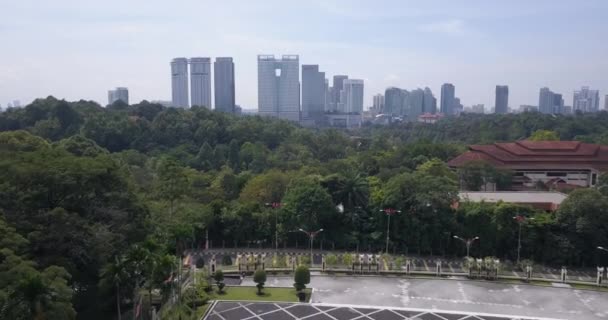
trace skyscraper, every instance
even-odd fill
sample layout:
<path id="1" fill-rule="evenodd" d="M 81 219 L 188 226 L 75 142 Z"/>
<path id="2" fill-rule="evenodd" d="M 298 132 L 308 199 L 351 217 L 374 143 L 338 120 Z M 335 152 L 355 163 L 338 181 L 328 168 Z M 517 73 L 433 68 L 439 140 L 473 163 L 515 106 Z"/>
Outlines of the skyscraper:
<path id="1" fill-rule="evenodd" d="M 564 101 L 561 94 L 554 93 L 548 88 L 545 87 L 540 89 L 539 96 L 539 100 L 538 111 L 545 114 L 560 114 L 564 112 Z"/>
<path id="2" fill-rule="evenodd" d="M 607 110 L 608 110 L 608 95 L 605 95 L 604 105 L 604 109 Z"/>
<path id="3" fill-rule="evenodd" d="M 110 105 L 119 100 L 123 102 L 128 105 L 129 103 L 129 97 L 128 88 L 124 87 L 117 87 L 116 89 L 108 91 L 108 105 Z"/>
<path id="4" fill-rule="evenodd" d="M 333 81 L 332 86 L 330 92 L 331 100 L 329 104 L 329 111 L 334 112 L 339 112 L 337 111 L 344 112 L 341 109 L 340 96 L 341 98 L 341 91 L 343 88 L 343 84 L 344 80 L 348 79 L 348 76 L 344 75 L 333 75 Z"/>
<path id="5" fill-rule="evenodd" d="M 203 106 L 209 109 L 212 109 L 211 100 L 211 60 L 207 57 L 196 57 L 190 59 L 190 79 L 191 101 L 190 99 L 191 106 Z"/>
<path id="6" fill-rule="evenodd" d="M 408 99 L 408 106 L 407 117 L 408 121 L 418 121 L 418 116 L 424 113 L 425 97 L 425 90 L 419 88 L 409 92 Z"/>
<path id="7" fill-rule="evenodd" d="M 319 72 L 319 65 L 302 65 L 302 119 L 309 119 L 314 120 L 315 124 L 319 125 L 323 120 L 325 105 L 325 72 Z"/>
<path id="8" fill-rule="evenodd" d="M 377 94 L 373 96 L 373 108 L 376 113 L 382 113 L 384 109 L 384 101 L 385 103 L 384 95 L 380 94 Z"/>
<path id="9" fill-rule="evenodd" d="M 497 85 L 496 87 L 495 108 L 495 113 L 500 114 L 504 114 L 508 113 L 508 99 L 509 91 L 508 86 L 504 85 Z"/>
<path id="10" fill-rule="evenodd" d="M 578 91 L 574 91 L 573 100 L 573 111 L 590 112 L 595 112 L 599 111 L 599 90 L 590 90 L 589 87 L 584 86 Z"/>
<path id="11" fill-rule="evenodd" d="M 424 103 L 422 111 L 422 113 L 429 113 L 433 114 L 436 113 L 437 109 L 437 101 L 432 92 L 430 88 L 426 87 L 425 86 L 424 93 Z M 414 121 L 418 120 L 416 118 Z M 451 102 L 454 103 L 454 101 Z"/>
<path id="12" fill-rule="evenodd" d="M 277 59 L 272 55 L 258 55 L 258 110 L 260 115 L 265 116 L 271 116 L 294 121 L 300 121 L 300 93 L 299 70 L 299 57 L 296 55 L 283 55 L 281 59 Z"/>
<path id="13" fill-rule="evenodd" d="M 404 108 L 404 103 L 407 102 L 403 98 L 403 90 L 399 88 L 394 87 L 390 87 L 385 90 L 384 101 L 384 109 L 383 113 L 395 116 L 405 115 Z"/>
<path id="14" fill-rule="evenodd" d="M 344 101 L 343 101 L 345 113 L 359 113 L 359 114 L 363 112 L 364 90 L 364 81 L 359 79 L 345 79 L 343 83 L 343 95 Z"/>
<path id="15" fill-rule="evenodd" d="M 172 102 L 174 107 L 178 107 L 185 108 L 189 107 L 188 92 L 188 60 L 185 58 L 174 58 L 171 63 L 172 91 Z"/>
<path id="16" fill-rule="evenodd" d="M 215 110 L 230 113 L 235 113 L 235 73 L 233 59 L 230 57 L 216 57 L 214 64 L 214 92 Z"/>
<path id="17" fill-rule="evenodd" d="M 440 108 L 440 112 L 446 115 L 453 115 L 454 113 L 453 106 L 454 108 L 455 89 L 454 85 L 450 83 L 446 83 L 441 86 Z"/>

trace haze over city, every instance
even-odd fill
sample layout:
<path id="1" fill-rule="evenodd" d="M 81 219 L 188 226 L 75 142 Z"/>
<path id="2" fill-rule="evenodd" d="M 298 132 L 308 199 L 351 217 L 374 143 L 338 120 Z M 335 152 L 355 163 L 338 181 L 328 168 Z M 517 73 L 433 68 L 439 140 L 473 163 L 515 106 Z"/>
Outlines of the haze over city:
<path id="1" fill-rule="evenodd" d="M 463 105 L 484 104 L 488 110 L 494 107 L 495 85 L 509 85 L 509 106 L 515 108 L 523 104 L 538 104 L 539 88 L 546 87 L 563 94 L 566 105 L 572 105 L 572 92 L 586 85 L 600 91 L 603 106 L 604 94 L 608 92 L 608 23 L 605 18 L 608 7 L 607 1 L 458 1 L 264 1 L 260 2 L 238 1 L 109 1 L 89 2 L 60 0 L 51 2 L 27 1 L 3 1 L 0 34 L 5 48 L 0 55 L 0 105 L 18 99 L 25 105 L 35 98 L 51 95 L 69 100 L 90 99 L 105 104 L 108 89 L 119 86 L 129 87 L 131 101 L 150 100 L 171 100 L 170 60 L 175 57 L 210 57 L 227 56 L 235 58 L 236 103 L 247 109 L 257 108 L 257 69 L 256 58 L 258 54 L 299 54 L 301 64 L 318 64 L 328 77 L 339 74 L 365 80 L 365 109 L 371 105 L 373 95 L 392 85 L 403 88 L 430 87 L 438 97 L 443 82 L 453 83 Z"/>

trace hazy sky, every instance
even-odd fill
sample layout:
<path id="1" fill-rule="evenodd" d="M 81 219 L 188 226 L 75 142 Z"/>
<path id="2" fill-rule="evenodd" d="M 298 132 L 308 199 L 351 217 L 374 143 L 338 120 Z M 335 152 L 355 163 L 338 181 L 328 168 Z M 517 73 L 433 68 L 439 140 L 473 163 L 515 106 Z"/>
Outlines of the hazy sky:
<path id="1" fill-rule="evenodd" d="M 510 88 L 509 105 L 538 104 L 538 89 L 544 85 L 564 95 L 566 105 L 572 105 L 572 91 L 584 84 L 600 90 L 602 104 L 608 89 L 608 1 L 604 0 L 431 1 L 381 0 L 232 1 L 128 0 L 117 1 L 59 0 L 0 0 L 0 40 L 0 103 L 4 108 L 8 102 L 18 98 L 25 104 L 37 97 L 52 95 L 70 100 L 91 99 L 106 104 L 108 89 L 118 86 L 128 86 L 132 101 L 161 99 L 170 100 L 170 59 L 179 56 L 231 56 L 235 58 L 237 103 L 246 108 L 257 108 L 256 54 L 299 54 L 302 64 L 318 64 L 328 77 L 338 73 L 364 79 L 366 106 L 371 104 L 372 96 L 391 85 L 408 89 L 429 86 L 439 100 L 441 83 L 451 81 L 465 106 L 480 103 L 493 108 L 495 84 L 507 84 Z"/>

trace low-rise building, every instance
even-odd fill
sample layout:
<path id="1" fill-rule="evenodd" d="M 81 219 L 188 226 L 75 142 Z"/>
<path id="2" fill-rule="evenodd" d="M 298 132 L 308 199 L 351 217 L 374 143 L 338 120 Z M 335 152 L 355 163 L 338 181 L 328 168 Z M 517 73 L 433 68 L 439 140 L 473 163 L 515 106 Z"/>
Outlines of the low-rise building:
<path id="1" fill-rule="evenodd" d="M 502 202 L 533 207 L 533 208 L 550 212 L 556 211 L 564 200 L 566 199 L 567 195 L 563 193 L 552 191 L 511 192 L 510 191 L 502 192 L 472 192 L 464 191 L 459 193 L 459 203 L 466 202 L 478 202 L 495 203 Z M 453 206 L 458 207 L 458 203 Z"/>
<path id="2" fill-rule="evenodd" d="M 444 114 L 442 113 L 438 113 L 434 114 L 430 113 L 426 113 L 419 115 L 417 121 L 420 122 L 424 123 L 433 124 L 442 119 L 443 117 L 444 119 Z"/>
<path id="3" fill-rule="evenodd" d="M 578 141 L 519 141 L 508 143 L 497 143 L 489 145 L 469 145 L 469 150 L 448 162 L 449 166 L 454 169 L 461 168 L 471 162 L 485 162 L 496 168 L 511 171 L 512 177 L 510 190 L 538 190 L 540 185 L 543 189 L 555 190 L 570 189 L 584 187 L 594 187 L 597 183 L 599 174 L 608 170 L 608 146 L 585 143 Z"/>

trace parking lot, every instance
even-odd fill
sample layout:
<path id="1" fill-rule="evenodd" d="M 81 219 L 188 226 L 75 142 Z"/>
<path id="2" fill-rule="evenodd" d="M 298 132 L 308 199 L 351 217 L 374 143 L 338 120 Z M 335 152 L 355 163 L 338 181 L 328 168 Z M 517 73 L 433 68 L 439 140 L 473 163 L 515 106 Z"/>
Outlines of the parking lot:
<path id="1" fill-rule="evenodd" d="M 345 305 L 368 305 L 382 307 L 415 308 L 426 310 L 449 310 L 460 312 L 484 313 L 514 315 L 521 317 L 543 317 L 559 319 L 572 319 L 581 320 L 604 319 L 608 317 L 608 292 L 603 292 L 523 285 L 513 285 L 501 283 L 462 280 L 454 280 L 410 279 L 394 277 L 371 277 L 367 276 L 357 277 L 313 276 L 309 287 L 313 288 L 312 302 Z M 293 277 L 269 277 L 266 286 L 277 286 L 292 287 Z M 243 280 L 242 285 L 255 285 L 249 276 Z"/>
<path id="2" fill-rule="evenodd" d="M 355 319 L 388 320 L 510 320 L 514 319 L 523 320 L 535 320 L 540 318 L 523 318 L 504 315 L 498 315 L 479 313 L 465 313 L 399 308 L 385 308 L 319 304 L 278 303 L 262 302 L 233 302 L 219 301 L 212 308 L 205 320 L 240 320 L 244 319 L 281 320 L 294 320 L 298 319 L 319 320 L 351 320 Z"/>

